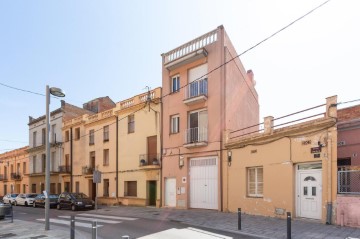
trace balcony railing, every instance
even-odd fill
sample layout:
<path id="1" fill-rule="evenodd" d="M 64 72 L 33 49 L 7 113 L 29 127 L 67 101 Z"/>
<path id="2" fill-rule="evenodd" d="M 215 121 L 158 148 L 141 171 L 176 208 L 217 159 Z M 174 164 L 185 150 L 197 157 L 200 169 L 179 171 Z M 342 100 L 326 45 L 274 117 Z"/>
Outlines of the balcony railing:
<path id="1" fill-rule="evenodd" d="M 185 98 L 184 102 L 187 104 L 196 103 L 200 101 L 205 101 L 207 97 L 208 93 L 208 80 L 209 79 L 206 78 L 196 81 L 193 82 L 188 85 L 185 91 Z"/>
<path id="2" fill-rule="evenodd" d="M 203 146 L 207 144 L 208 136 L 207 127 L 197 127 L 193 128 L 190 128 L 186 130 L 185 135 L 185 145 L 194 146 Z"/>
<path id="3" fill-rule="evenodd" d="M 59 167 L 59 173 L 70 173 L 71 171 L 71 167 L 67 165 L 62 165 L 60 166 Z"/>
<path id="4" fill-rule="evenodd" d="M 89 166 L 86 166 L 82 167 L 82 174 L 85 175 L 93 174 L 94 170 L 94 167 Z"/>
<path id="5" fill-rule="evenodd" d="M 4 181 L 6 177 L 5 178 L 4 174 L 0 174 L 0 181 Z"/>
<path id="6" fill-rule="evenodd" d="M 139 164 L 140 166 L 155 165 L 160 165 L 160 154 L 142 154 L 140 155 L 139 156 Z"/>
<path id="7" fill-rule="evenodd" d="M 18 173 L 11 173 L 11 180 L 21 180 L 21 175 Z"/>

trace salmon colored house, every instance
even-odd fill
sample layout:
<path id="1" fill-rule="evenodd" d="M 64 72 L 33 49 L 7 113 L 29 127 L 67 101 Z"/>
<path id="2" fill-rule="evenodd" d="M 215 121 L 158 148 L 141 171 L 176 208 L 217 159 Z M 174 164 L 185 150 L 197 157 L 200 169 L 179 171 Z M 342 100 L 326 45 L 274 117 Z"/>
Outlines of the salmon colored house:
<path id="1" fill-rule="evenodd" d="M 162 84 L 163 88 L 162 101 L 163 148 L 162 153 L 163 160 L 162 165 L 162 206 L 166 207 L 187 208 L 202 208 L 218 210 L 222 210 L 222 200 L 223 188 L 221 182 L 224 158 L 221 151 L 224 145 L 222 132 L 226 129 L 235 129 L 257 124 L 259 120 L 259 103 L 252 71 L 246 71 L 239 58 L 232 60 L 237 54 L 223 26 L 220 26 L 214 30 L 205 34 L 162 55 Z"/>
<path id="2" fill-rule="evenodd" d="M 226 211 L 236 212 L 240 207 L 242 212 L 249 214 L 285 218 L 289 211 L 293 217 L 316 219 L 328 224 L 334 223 L 336 218 L 337 180 L 337 130 L 336 126 L 337 120 L 337 96 L 328 97 L 325 104 L 279 118 L 266 117 L 264 121 L 264 129 L 250 135 L 238 130 L 227 131 L 225 150 L 222 157 L 227 157 L 227 163 L 223 168 L 223 177 L 224 197 L 223 204 Z M 312 113 L 313 110 L 320 110 L 320 114 Z M 306 117 L 299 113 L 308 113 Z"/>

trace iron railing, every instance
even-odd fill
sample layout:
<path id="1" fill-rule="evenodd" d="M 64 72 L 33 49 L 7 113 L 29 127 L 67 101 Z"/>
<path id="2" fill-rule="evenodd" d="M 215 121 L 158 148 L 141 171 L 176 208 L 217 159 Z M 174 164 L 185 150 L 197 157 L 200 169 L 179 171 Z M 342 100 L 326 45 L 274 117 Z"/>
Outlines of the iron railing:
<path id="1" fill-rule="evenodd" d="M 338 171 L 338 193 L 341 194 L 360 194 L 360 170 L 342 170 Z"/>
<path id="2" fill-rule="evenodd" d="M 185 144 L 188 144 L 200 142 L 207 142 L 208 138 L 208 134 L 207 127 L 196 127 L 194 128 L 190 128 L 186 130 L 185 135 Z"/>
<path id="3" fill-rule="evenodd" d="M 21 180 L 21 175 L 18 173 L 11 173 L 10 178 L 11 176 L 11 180 Z"/>
<path id="4" fill-rule="evenodd" d="M 140 166 L 155 165 L 160 165 L 160 154 L 140 154 L 139 157 L 139 162 Z"/>
<path id="5" fill-rule="evenodd" d="M 82 168 L 82 174 L 86 175 L 93 174 L 95 168 L 90 166 L 85 166 L 83 167 Z"/>
<path id="6" fill-rule="evenodd" d="M 59 173 L 70 173 L 71 171 L 71 167 L 67 165 L 62 165 L 60 166 L 59 167 Z"/>

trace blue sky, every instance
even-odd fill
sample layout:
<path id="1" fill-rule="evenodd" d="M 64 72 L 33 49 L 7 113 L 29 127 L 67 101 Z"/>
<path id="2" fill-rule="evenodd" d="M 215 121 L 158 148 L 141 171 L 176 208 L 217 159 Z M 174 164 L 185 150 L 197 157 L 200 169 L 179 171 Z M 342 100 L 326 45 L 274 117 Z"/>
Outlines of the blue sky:
<path id="1" fill-rule="evenodd" d="M 45 85 L 60 87 L 66 92 L 65 100 L 69 103 L 79 106 L 95 97 L 108 96 L 117 102 L 143 92 L 146 86 L 153 88 L 161 86 L 161 54 L 216 28 L 219 24 L 224 26 L 239 54 L 323 2 L 316 0 L 239 0 L 212 1 L 198 0 L 168 1 L 162 0 L 108 1 L 76 0 L 48 1 L 3 0 L 0 3 L 0 83 L 45 95 Z M 246 69 L 252 69 L 257 83 L 256 88 L 259 94 L 261 118 L 269 115 L 280 116 L 317 105 L 325 103 L 325 97 L 338 95 L 338 101 L 346 101 L 360 98 L 357 87 L 359 79 L 358 63 L 360 35 L 358 24 L 360 20 L 360 2 L 353 0 L 342 1 L 332 0 L 318 10 L 266 42 L 245 54 L 240 58 Z M 16 90 L 0 85 L 0 105 L 3 113 L 0 122 L 0 153 L 27 145 L 28 139 L 28 116 L 39 117 L 45 113 L 45 97 Z M 52 110 L 60 106 L 59 100 L 54 99 L 51 103 Z"/>

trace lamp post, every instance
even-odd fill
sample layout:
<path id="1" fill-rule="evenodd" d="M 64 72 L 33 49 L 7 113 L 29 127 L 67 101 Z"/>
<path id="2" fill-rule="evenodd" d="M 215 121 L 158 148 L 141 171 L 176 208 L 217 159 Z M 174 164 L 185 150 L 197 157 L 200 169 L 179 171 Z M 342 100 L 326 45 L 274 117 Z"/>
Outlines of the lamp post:
<path id="1" fill-rule="evenodd" d="M 50 117 L 49 112 L 50 98 L 50 94 L 51 94 L 58 97 L 63 97 L 66 95 L 65 94 L 60 88 L 52 87 L 50 89 L 48 85 L 46 85 L 46 158 L 45 179 L 45 230 L 49 230 L 50 229 L 49 220 L 50 200 L 49 201 L 50 187 L 50 141 L 49 137 L 50 127 Z"/>

